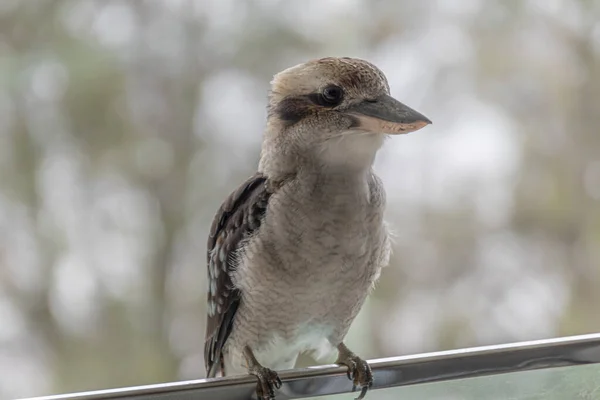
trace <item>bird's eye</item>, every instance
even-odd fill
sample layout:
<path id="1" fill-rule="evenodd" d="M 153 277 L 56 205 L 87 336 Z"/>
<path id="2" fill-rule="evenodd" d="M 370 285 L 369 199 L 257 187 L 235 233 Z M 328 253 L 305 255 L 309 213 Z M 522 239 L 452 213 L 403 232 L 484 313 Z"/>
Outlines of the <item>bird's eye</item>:
<path id="1" fill-rule="evenodd" d="M 325 103 L 330 106 L 334 106 L 339 104 L 342 100 L 343 96 L 343 92 L 341 88 L 337 86 L 329 86 L 324 88 L 322 92 L 322 98 Z"/>

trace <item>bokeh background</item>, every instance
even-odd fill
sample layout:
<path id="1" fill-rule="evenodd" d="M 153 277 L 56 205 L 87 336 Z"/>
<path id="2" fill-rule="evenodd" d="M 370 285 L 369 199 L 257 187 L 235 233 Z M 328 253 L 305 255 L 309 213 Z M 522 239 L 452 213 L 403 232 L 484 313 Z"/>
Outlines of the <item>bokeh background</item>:
<path id="1" fill-rule="evenodd" d="M 349 333 L 348 345 L 367 358 L 381 357 L 600 331 L 600 2 L 592 0 L 485 1 L 305 0 L 206 0 L 104 1 L 1 0 L 0 5 L 0 399 L 163 382 L 204 377 L 203 350 L 206 286 L 205 245 L 208 226 L 222 199 L 256 168 L 266 113 L 266 96 L 272 74 L 305 60 L 323 56 L 355 56 L 370 60 L 387 73 L 394 96 L 431 118 L 435 123 L 420 132 L 388 141 L 375 164 L 388 189 L 388 218 L 397 235 L 393 260 Z"/>

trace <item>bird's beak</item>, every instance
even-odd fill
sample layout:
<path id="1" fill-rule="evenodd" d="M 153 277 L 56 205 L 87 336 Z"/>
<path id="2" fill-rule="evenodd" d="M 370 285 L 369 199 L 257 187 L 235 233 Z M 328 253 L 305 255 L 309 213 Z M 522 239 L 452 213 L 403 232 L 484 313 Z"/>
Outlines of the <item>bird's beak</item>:
<path id="1" fill-rule="evenodd" d="M 374 100 L 366 100 L 346 110 L 346 113 L 357 119 L 357 123 L 353 128 L 375 133 L 396 134 L 401 134 L 413 132 L 422 128 L 427 125 L 432 123 L 428 118 L 388 95 L 383 95 Z"/>

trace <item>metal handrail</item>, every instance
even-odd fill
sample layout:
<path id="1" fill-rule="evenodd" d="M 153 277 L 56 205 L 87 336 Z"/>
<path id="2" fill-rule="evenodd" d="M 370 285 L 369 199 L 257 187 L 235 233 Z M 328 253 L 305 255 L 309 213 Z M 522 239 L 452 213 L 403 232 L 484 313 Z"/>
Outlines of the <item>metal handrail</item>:
<path id="1" fill-rule="evenodd" d="M 600 363 L 600 333 L 594 334 L 471 348 L 406 356 L 377 359 L 369 361 L 374 374 L 374 382 L 373 389 L 377 389 L 514 372 L 576 365 Z M 159 400 L 190 400 L 205 399 L 246 400 L 251 398 L 256 389 L 256 379 L 250 376 L 231 377 L 206 379 L 105 390 L 31 398 L 26 400 Z M 352 385 L 346 376 L 346 367 L 335 365 L 328 365 L 283 371 L 278 373 L 284 384 L 276 394 L 278 400 L 282 400 L 347 393 L 351 391 Z"/>

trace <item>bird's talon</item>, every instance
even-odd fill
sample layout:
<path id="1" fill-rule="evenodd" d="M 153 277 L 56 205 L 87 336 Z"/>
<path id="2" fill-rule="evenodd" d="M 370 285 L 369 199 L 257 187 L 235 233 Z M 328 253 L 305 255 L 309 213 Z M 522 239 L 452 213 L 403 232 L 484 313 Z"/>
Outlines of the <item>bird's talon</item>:
<path id="1" fill-rule="evenodd" d="M 373 378 L 371 369 L 367 362 L 363 360 L 345 348 L 344 347 L 345 352 L 341 352 L 336 363 L 348 366 L 347 375 L 348 379 L 352 381 L 353 385 L 352 390 L 353 393 L 358 387 L 362 388 L 360 394 L 357 398 L 357 400 L 362 400 L 365 396 L 367 392 L 372 386 L 373 382 Z"/>
<path id="2" fill-rule="evenodd" d="M 276 375 L 275 386 L 278 390 L 279 389 L 282 387 L 282 383 L 281 379 L 277 376 Z"/>
<path id="3" fill-rule="evenodd" d="M 357 370 L 357 365 L 355 361 L 351 359 L 344 360 L 340 360 L 338 359 L 337 363 L 342 365 L 346 365 L 347 369 L 346 373 L 349 380 L 354 381 L 355 381 L 356 374 Z"/>
<path id="4" fill-rule="evenodd" d="M 275 392 L 273 388 L 280 389 L 282 385 L 282 381 L 278 376 L 276 372 L 264 367 L 256 365 L 250 372 L 253 375 L 258 379 L 256 392 L 258 400 L 275 400 Z"/>
<path id="5" fill-rule="evenodd" d="M 364 386 L 362 389 L 360 395 L 354 400 L 360 400 L 364 399 L 365 396 L 367 392 L 370 387 L 370 385 L 368 386 Z"/>

